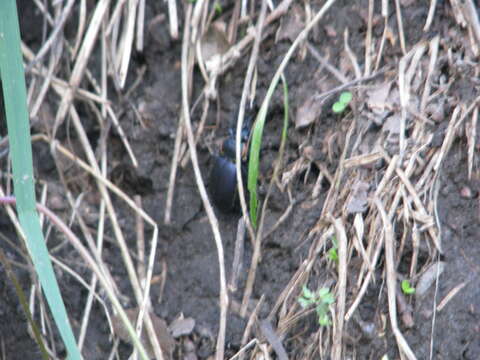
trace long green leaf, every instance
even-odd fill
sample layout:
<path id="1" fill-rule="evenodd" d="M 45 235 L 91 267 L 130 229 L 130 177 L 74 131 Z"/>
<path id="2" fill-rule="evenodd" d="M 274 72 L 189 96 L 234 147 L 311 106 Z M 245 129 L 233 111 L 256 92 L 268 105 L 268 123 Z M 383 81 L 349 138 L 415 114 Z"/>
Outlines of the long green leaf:
<path id="1" fill-rule="evenodd" d="M 14 191 L 17 201 L 18 217 L 27 241 L 26 245 L 37 273 L 50 309 L 68 352 L 68 359 L 81 359 L 60 293 L 41 228 L 36 207 L 29 121 L 26 98 L 26 91 L 21 53 L 19 25 L 15 0 L 0 0 L 0 73 L 2 82 L 7 123 L 11 154 L 14 184 Z"/>

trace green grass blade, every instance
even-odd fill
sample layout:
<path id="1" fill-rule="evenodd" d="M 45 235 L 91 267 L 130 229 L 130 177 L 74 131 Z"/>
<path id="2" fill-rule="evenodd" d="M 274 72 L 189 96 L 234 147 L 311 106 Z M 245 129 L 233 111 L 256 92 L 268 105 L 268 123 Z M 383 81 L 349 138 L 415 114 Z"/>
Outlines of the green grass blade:
<path id="1" fill-rule="evenodd" d="M 250 195 L 250 214 L 252 225 L 256 229 L 258 214 L 257 215 L 258 208 L 258 200 L 257 187 L 259 171 L 259 162 L 261 143 L 263 134 L 263 130 L 268 108 L 268 103 L 264 102 L 258 114 L 254 125 L 249 155 L 248 176 L 248 188 Z"/>
<path id="2" fill-rule="evenodd" d="M 1 0 L 0 5 L 0 73 L 2 82 L 7 123 L 11 154 L 14 183 L 14 191 L 17 201 L 17 208 L 19 220 L 27 240 L 27 246 L 48 303 L 54 319 L 68 352 L 68 359 L 81 359 L 60 293 L 48 252 L 43 236 L 36 208 L 29 120 L 26 98 L 26 91 L 20 45 L 20 34 L 15 0 Z"/>
<path id="3" fill-rule="evenodd" d="M 259 172 L 260 151 L 264 126 L 266 119 L 269 104 L 275 88 L 279 80 L 274 78 L 267 93 L 266 97 L 257 115 L 252 134 L 252 139 L 250 147 L 248 171 L 248 188 L 250 195 L 250 215 L 252 224 L 255 229 L 257 224 L 258 214 L 258 197 L 257 188 Z M 288 96 L 288 86 L 283 74 L 281 74 L 282 84 L 283 82 L 284 106 L 284 122 L 281 137 L 281 143 L 285 144 L 287 136 L 289 103 Z"/>

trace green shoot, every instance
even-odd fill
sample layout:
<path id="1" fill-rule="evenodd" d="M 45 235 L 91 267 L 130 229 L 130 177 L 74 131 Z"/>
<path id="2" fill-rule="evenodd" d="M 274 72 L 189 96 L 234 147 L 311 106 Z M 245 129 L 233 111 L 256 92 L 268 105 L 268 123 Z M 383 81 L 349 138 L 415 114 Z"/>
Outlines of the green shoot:
<path id="1" fill-rule="evenodd" d="M 339 114 L 343 112 L 347 107 L 351 101 L 353 97 L 352 93 L 347 91 L 347 92 L 342 92 L 337 102 L 334 103 L 332 107 L 332 111 L 337 114 Z"/>
<path id="2" fill-rule="evenodd" d="M 221 15 L 223 11 L 221 4 L 219 2 L 215 2 L 214 4 L 214 8 L 215 12 L 217 15 Z"/>
<path id="3" fill-rule="evenodd" d="M 250 216 L 253 227 L 256 228 L 258 216 L 258 199 L 257 186 L 259 175 L 259 162 L 261 142 L 262 142 L 263 130 L 268 110 L 268 103 L 264 101 L 257 115 L 257 117 L 252 130 L 252 138 L 249 153 L 248 176 L 248 188 L 250 195 Z M 284 104 L 284 121 L 282 131 L 282 142 L 286 141 L 288 124 L 288 87 L 285 79 L 282 73 L 281 77 L 283 86 Z"/>
<path id="4" fill-rule="evenodd" d="M 337 253 L 338 245 L 335 236 L 333 236 L 331 240 L 332 240 L 332 247 L 328 250 L 327 254 L 327 258 L 332 261 L 338 263 L 338 251 Z"/>
<path id="5" fill-rule="evenodd" d="M 415 288 L 413 287 L 411 287 L 410 282 L 407 280 L 403 280 L 401 283 L 401 288 L 403 293 L 407 295 L 411 295 L 415 293 Z"/>
<path id="6" fill-rule="evenodd" d="M 329 326 L 332 324 L 330 319 L 329 312 L 329 306 L 335 302 L 334 296 L 328 288 L 323 288 L 319 289 L 316 293 L 312 291 L 305 285 L 302 289 L 302 293 L 298 300 L 299 303 L 304 309 L 313 305 L 315 306 L 319 324 L 321 326 Z"/>
<path id="7" fill-rule="evenodd" d="M 0 4 L 0 69 L 11 156 L 14 188 L 18 216 L 22 231 L 19 237 L 24 238 L 41 286 L 59 333 L 64 342 L 68 360 L 80 360 L 81 357 L 60 292 L 43 234 L 36 208 L 35 183 L 33 168 L 29 117 L 27 103 L 27 96 L 21 49 L 21 43 L 16 4 L 16 0 L 2 0 Z"/>

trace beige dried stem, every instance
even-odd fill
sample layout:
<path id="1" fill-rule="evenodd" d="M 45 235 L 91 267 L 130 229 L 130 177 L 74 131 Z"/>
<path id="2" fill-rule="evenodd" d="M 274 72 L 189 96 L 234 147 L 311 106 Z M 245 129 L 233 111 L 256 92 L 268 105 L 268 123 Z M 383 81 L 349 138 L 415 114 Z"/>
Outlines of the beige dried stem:
<path id="1" fill-rule="evenodd" d="M 331 355 L 333 360 L 342 360 L 342 345 L 343 331 L 345 319 L 344 320 L 346 302 L 347 278 L 348 271 L 347 270 L 347 237 L 344 225 L 341 219 L 336 219 L 331 216 L 331 221 L 335 227 L 337 242 L 338 240 L 338 275 L 336 293 L 337 293 L 336 300 L 336 316 L 333 337 L 333 341 Z"/>
<path id="2" fill-rule="evenodd" d="M 376 72 L 379 68 L 380 64 L 383 54 L 383 52 L 388 33 L 390 32 L 388 21 L 389 16 L 388 5 L 389 1 L 387 0 L 382 0 L 381 4 L 381 14 L 384 20 L 384 29 L 378 51 L 376 55 L 375 70 Z"/>
<path id="3" fill-rule="evenodd" d="M 220 297 L 220 311 L 219 332 L 217 337 L 216 356 L 216 360 L 223 360 L 224 356 L 225 335 L 228 304 L 228 300 L 224 259 L 224 254 L 223 245 L 217 219 L 209 199 L 198 163 L 194 137 L 190 117 L 190 111 L 188 97 L 188 68 L 193 65 L 188 63 L 194 59 L 189 55 L 192 48 L 189 43 L 191 38 L 190 33 L 192 10 L 191 3 L 187 8 L 185 18 L 185 25 L 182 46 L 181 69 L 182 67 L 182 110 L 192 164 L 194 170 L 196 183 L 211 226 L 217 249 L 219 267 Z"/>
<path id="4" fill-rule="evenodd" d="M 368 9 L 368 15 L 367 30 L 365 40 L 365 61 L 364 76 L 370 75 L 371 71 L 372 57 L 371 59 L 372 45 L 372 34 L 373 22 L 374 4 L 374 0 L 369 0 Z"/>
<path id="5" fill-rule="evenodd" d="M 99 28 L 103 19 L 106 14 L 110 0 L 100 0 L 97 4 L 91 20 L 90 25 L 84 37 L 81 49 L 76 60 L 69 83 L 70 87 L 62 97 L 62 101 L 58 109 L 55 119 L 55 123 L 53 129 L 52 136 L 54 139 L 58 128 L 65 119 L 74 97 L 74 93 L 80 84 L 88 62 L 91 53 L 97 37 L 99 33 Z"/>
<path id="6" fill-rule="evenodd" d="M 410 360 L 415 360 L 417 359 L 401 332 L 398 326 L 397 315 L 396 299 L 397 285 L 394 252 L 394 234 L 392 225 L 381 201 L 376 197 L 374 201 L 383 221 L 383 231 L 385 246 L 386 278 L 387 288 L 388 304 L 390 323 L 400 351 Z"/>
<path id="7" fill-rule="evenodd" d="M 398 28 L 399 35 L 401 48 L 405 56 L 406 52 L 407 53 L 406 49 L 405 34 L 404 36 L 403 19 L 401 9 L 401 7 L 400 0 L 395 0 L 396 14 L 397 18 Z"/>

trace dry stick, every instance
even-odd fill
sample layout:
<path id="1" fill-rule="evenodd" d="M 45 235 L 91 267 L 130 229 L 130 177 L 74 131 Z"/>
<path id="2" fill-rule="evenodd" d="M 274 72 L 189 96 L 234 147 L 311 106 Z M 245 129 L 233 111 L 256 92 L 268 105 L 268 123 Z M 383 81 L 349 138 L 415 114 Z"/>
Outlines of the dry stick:
<path id="1" fill-rule="evenodd" d="M 264 294 L 262 294 L 262 295 L 253 311 L 252 312 L 247 322 L 242 338 L 241 344 L 244 345 L 247 343 L 248 339 L 250 336 L 252 328 L 256 321 L 258 317 L 258 314 L 263 303 L 264 299 Z M 244 359 L 244 355 L 243 353 L 239 355 L 239 359 L 242 360 Z"/>
<path id="2" fill-rule="evenodd" d="M 471 179 L 472 172 L 473 168 L 473 164 L 475 152 L 476 138 L 479 109 L 480 108 L 476 107 L 475 108 L 473 112 L 470 127 L 470 131 L 465 132 L 471 135 L 467 135 L 468 151 L 468 178 Z"/>
<path id="3" fill-rule="evenodd" d="M 431 24 L 433 20 L 435 14 L 435 10 L 437 2 L 437 0 L 431 0 L 430 3 L 430 5 L 427 17 L 423 30 L 424 32 L 428 32 L 430 29 Z"/>
<path id="4" fill-rule="evenodd" d="M 178 20 L 176 2 L 175 0 L 168 0 L 169 23 L 170 34 L 174 40 L 178 39 Z"/>
<path id="5" fill-rule="evenodd" d="M 258 344 L 258 340 L 256 339 L 252 339 L 252 340 L 243 346 L 242 347 L 234 356 L 229 359 L 230 360 L 235 360 L 237 359 L 242 360 L 244 357 L 246 351 L 255 345 Z"/>
<path id="6" fill-rule="evenodd" d="M 188 73 L 187 75 L 189 53 L 190 46 L 189 42 L 190 38 L 190 27 L 192 8 L 191 3 L 187 8 L 185 19 L 184 36 L 182 46 L 181 66 L 182 70 L 182 109 L 192 164 L 198 189 L 210 223 L 214 236 L 217 249 L 219 266 L 220 296 L 220 313 L 219 330 L 216 349 L 216 360 L 223 360 L 224 356 L 225 335 L 226 327 L 226 320 L 228 308 L 228 299 L 225 275 L 224 254 L 223 246 L 221 236 L 218 225 L 218 221 L 209 200 L 199 166 L 189 112 L 188 89 Z"/>
<path id="7" fill-rule="evenodd" d="M 34 59 L 29 64 L 25 71 L 29 72 L 32 67 L 39 61 L 40 61 L 57 39 L 57 37 L 62 30 L 68 17 L 69 16 L 74 4 L 75 4 L 75 0 L 69 0 L 65 6 L 62 13 L 59 18 L 56 22 L 53 30 L 48 40 L 44 43 Z"/>
<path id="8" fill-rule="evenodd" d="M 98 279 L 95 273 L 93 273 L 92 278 L 90 282 L 89 292 L 86 303 L 79 337 L 78 342 L 78 346 L 81 351 L 84 342 L 88 325 L 91 310 L 95 293 L 96 286 L 98 281 Z M 105 222 L 105 202 L 103 198 L 100 201 L 99 217 L 97 233 L 97 241 L 96 246 L 100 259 L 102 253 L 104 236 Z M 106 146 L 106 142 L 103 142 L 102 149 L 103 151 L 101 157 L 101 167 L 102 175 L 106 177 L 107 167 Z"/>
<path id="9" fill-rule="evenodd" d="M 78 50 L 79 49 L 84 32 L 86 20 L 86 11 L 87 13 L 86 4 L 86 0 L 81 0 L 80 3 L 79 8 L 80 8 L 79 12 L 78 29 L 76 34 L 76 38 L 72 51 L 72 58 L 76 58 Z"/>
<path id="10" fill-rule="evenodd" d="M 227 34 L 227 38 L 230 44 L 236 42 L 240 12 L 240 5 L 241 5 L 240 1 L 236 1 L 234 7 L 228 28 Z"/>
<path id="11" fill-rule="evenodd" d="M 101 35 L 101 62 L 100 67 L 101 65 L 100 91 L 101 97 L 106 101 L 108 98 L 108 46 L 105 32 L 107 23 L 106 19 L 102 22 Z M 101 109 L 101 114 L 103 118 L 107 118 L 107 106 L 103 103 Z"/>
<path id="12" fill-rule="evenodd" d="M 345 51 L 347 54 L 353 67 L 355 74 L 356 78 L 359 79 L 362 77 L 360 67 L 356 56 L 349 46 L 349 32 L 347 27 L 344 32 L 344 43 Z"/>
<path id="13" fill-rule="evenodd" d="M 322 56 L 320 54 L 317 50 L 311 43 L 307 42 L 306 41 L 307 48 L 313 57 L 321 64 L 335 77 L 343 84 L 345 84 L 349 82 L 348 78 L 347 78 L 338 70 L 332 65 Z"/>
<path id="14" fill-rule="evenodd" d="M 234 251 L 234 258 L 232 264 L 231 275 L 228 287 L 231 292 L 235 292 L 237 289 L 237 282 L 243 268 L 244 245 L 245 235 L 245 223 L 242 216 L 240 218 L 237 227 L 237 232 Z"/>
<path id="15" fill-rule="evenodd" d="M 396 12 L 397 20 L 398 24 L 398 28 L 400 40 L 400 45 L 405 56 L 406 54 L 406 46 L 404 33 L 402 16 L 401 11 L 401 9 L 400 0 L 395 0 Z"/>
<path id="16" fill-rule="evenodd" d="M 202 112 L 201 118 L 199 123 L 197 129 L 195 136 L 195 144 L 197 144 L 200 138 L 203 133 L 208 115 L 208 111 L 210 102 L 208 98 L 206 96 L 204 99 L 204 106 Z M 181 161 L 181 165 L 183 169 L 187 164 L 190 158 L 189 153 L 187 148 Z"/>
<path id="17" fill-rule="evenodd" d="M 375 71 L 377 71 L 380 65 L 387 36 L 387 33 L 389 29 L 388 22 L 389 15 L 388 8 L 388 0 L 382 0 L 382 7 L 381 12 L 382 16 L 384 19 L 384 29 L 380 44 L 380 46 L 377 55 L 375 67 Z"/>
<path id="18" fill-rule="evenodd" d="M 336 0 L 328 0 L 319 11 L 314 18 L 306 27 L 297 37 L 289 49 L 287 53 L 278 68 L 273 78 L 271 83 L 277 84 L 280 77 L 283 73 L 294 52 L 301 42 L 302 42 L 306 39 L 308 34 L 313 27 L 318 23 L 329 8 L 334 4 Z M 256 274 L 256 267 L 252 260 L 252 266 L 250 267 L 243 299 L 242 304 L 243 309 L 248 302 L 250 298 L 252 292 Z M 266 106 L 266 100 L 263 101 L 262 107 Z M 256 243 L 258 243 L 258 238 Z"/>
<path id="19" fill-rule="evenodd" d="M 255 34 L 254 32 L 247 31 L 247 35 L 240 40 L 237 44 L 230 48 L 230 49 L 222 58 L 222 63 L 220 68 L 217 74 L 222 74 L 228 69 L 235 64 L 236 60 L 240 58 L 242 51 L 254 40 Z M 265 20 L 265 26 L 267 26 L 271 23 L 275 21 L 288 11 L 288 9 L 293 0 L 283 0 L 275 9 L 275 10 L 268 15 Z"/>
<path id="20" fill-rule="evenodd" d="M 416 360 L 416 357 L 403 336 L 398 326 L 396 304 L 396 293 L 397 285 L 395 264 L 394 255 L 394 237 L 392 225 L 383 206 L 383 205 L 379 198 L 375 198 L 374 200 L 382 219 L 384 226 L 385 251 L 386 273 L 388 304 L 391 326 L 395 336 L 399 350 L 405 354 L 409 360 Z"/>
<path id="21" fill-rule="evenodd" d="M 368 11 L 368 19 L 366 36 L 365 41 L 365 67 L 364 76 L 366 76 L 370 75 L 371 71 L 371 66 L 372 60 L 371 62 L 372 40 L 372 34 L 374 6 L 374 0 L 369 0 Z"/>
<path id="22" fill-rule="evenodd" d="M 143 52 L 144 45 L 145 19 L 145 1 L 147 0 L 139 0 L 138 11 L 137 15 L 136 36 L 136 50 L 139 52 Z"/>
<path id="23" fill-rule="evenodd" d="M 476 39 L 477 43 L 480 43 L 480 23 L 478 15 L 478 5 L 474 5 L 476 4 L 471 0 L 460 1 L 461 10 L 467 22 L 470 26 Z"/>
<path id="24" fill-rule="evenodd" d="M 119 85 L 123 90 L 128 72 L 128 67 L 130 62 L 132 49 L 133 45 L 133 41 L 135 36 L 135 23 L 138 5 L 138 0 L 128 0 L 128 9 L 126 23 L 123 28 L 124 29 L 120 43 L 121 44 L 120 51 L 117 51 L 117 54 L 120 54 L 121 58 L 118 64 L 118 70 Z"/>
<path id="25" fill-rule="evenodd" d="M 331 220 L 335 228 L 338 244 L 338 272 L 337 295 L 336 307 L 337 311 L 337 323 L 334 329 L 332 351 L 332 360 L 342 360 L 342 344 L 344 321 L 346 297 L 347 277 L 347 259 L 348 255 L 347 250 L 347 238 L 344 225 L 340 219 L 335 219 L 331 216 Z"/>
<path id="26" fill-rule="evenodd" d="M 270 321 L 268 320 L 262 320 L 259 325 L 261 332 L 275 352 L 279 360 L 288 360 L 288 356 L 284 347 L 279 337 L 273 327 Z"/>
<path id="27" fill-rule="evenodd" d="M 175 139 L 174 149 L 172 159 L 169 181 L 169 184 L 167 192 L 166 207 L 164 219 L 165 224 L 171 224 L 171 212 L 175 187 L 175 182 L 177 170 L 183 135 L 184 125 L 184 115 L 180 114 L 178 127 Z"/>
<path id="28" fill-rule="evenodd" d="M 137 268 L 137 272 L 142 283 L 145 281 L 145 274 L 146 274 L 144 261 L 145 255 L 145 249 L 144 228 L 144 224 L 143 219 L 139 213 L 136 213 L 136 218 L 137 254 L 138 261 Z M 140 208 L 142 207 L 142 199 L 140 195 L 135 195 L 134 200 L 137 206 Z"/>
<path id="29" fill-rule="evenodd" d="M 439 36 L 435 36 L 429 43 L 430 57 L 427 76 L 426 78 L 425 85 L 421 100 L 420 107 L 420 114 L 424 114 L 428 101 L 430 97 L 431 89 L 431 80 L 435 70 L 436 61 L 438 56 L 439 42 Z"/>
<path id="30" fill-rule="evenodd" d="M 252 240 L 256 239 L 252 260 L 251 267 L 256 267 L 260 255 L 259 250 L 261 237 L 256 238 L 254 229 L 253 228 L 248 211 L 243 181 L 242 160 L 241 158 L 242 152 L 241 146 L 242 142 L 241 135 L 243 127 L 245 104 L 247 100 L 249 88 L 251 84 L 254 68 L 257 61 L 260 43 L 262 38 L 262 31 L 266 14 L 266 2 L 263 0 L 262 2 L 260 15 L 257 24 L 254 44 L 248 66 L 239 107 L 239 111 L 237 120 L 236 137 L 236 172 L 238 189 L 243 218 L 248 230 L 250 237 Z M 249 298 L 245 296 L 246 292 L 245 291 L 240 312 L 240 316 L 245 317 Z M 247 281 L 247 288 L 249 286 Z"/>
<path id="31" fill-rule="evenodd" d="M 99 28 L 103 18 L 107 12 L 108 6 L 111 0 L 100 0 L 93 14 L 91 22 L 86 34 L 85 35 L 83 43 L 74 67 L 72 73 L 69 83 L 70 87 L 62 97 L 62 101 L 60 105 L 55 118 L 55 122 L 52 133 L 52 138 L 55 138 L 56 132 L 58 128 L 65 118 L 73 100 L 75 92 L 81 81 L 88 62 L 89 57 L 93 49 L 96 38 L 99 33 Z"/>
<path id="32" fill-rule="evenodd" d="M 128 250 L 125 239 L 119 225 L 114 207 L 111 200 L 110 195 L 102 182 L 97 180 L 97 184 L 100 192 L 105 201 L 108 212 L 116 239 L 121 251 L 122 258 L 124 262 L 134 293 L 137 303 L 141 306 L 148 296 L 147 292 L 143 295 L 133 263 Z M 69 108 L 72 121 L 90 164 L 94 168 L 96 173 L 100 175 L 100 171 L 96 159 L 88 139 L 77 112 L 73 106 Z M 155 355 L 161 360 L 163 360 L 162 354 L 150 316 L 147 313 L 145 320 L 154 351 Z M 153 238 L 155 243 L 155 239 L 158 235 L 158 229 L 155 224 Z M 146 289 L 149 289 L 148 283 Z"/>

